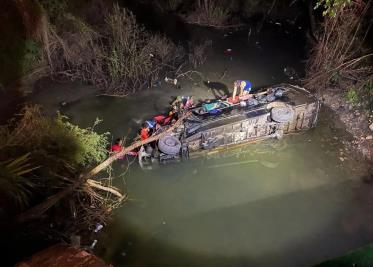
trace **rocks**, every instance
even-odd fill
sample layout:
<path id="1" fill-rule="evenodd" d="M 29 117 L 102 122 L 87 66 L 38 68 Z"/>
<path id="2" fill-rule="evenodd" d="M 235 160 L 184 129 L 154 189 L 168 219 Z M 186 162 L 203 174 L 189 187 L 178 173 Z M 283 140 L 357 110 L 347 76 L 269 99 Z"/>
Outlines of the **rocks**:
<path id="1" fill-rule="evenodd" d="M 372 122 L 369 126 L 369 128 L 372 132 L 373 130 L 373 124 Z"/>
<path id="2" fill-rule="evenodd" d="M 372 140 L 373 138 L 373 136 L 371 135 L 369 135 L 364 139 L 368 140 Z"/>

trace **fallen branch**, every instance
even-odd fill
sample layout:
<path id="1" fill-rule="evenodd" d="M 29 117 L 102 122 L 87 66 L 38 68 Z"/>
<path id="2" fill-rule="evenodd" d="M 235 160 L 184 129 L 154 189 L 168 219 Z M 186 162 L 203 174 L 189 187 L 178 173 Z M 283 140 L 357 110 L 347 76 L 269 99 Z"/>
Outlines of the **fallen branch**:
<path id="1" fill-rule="evenodd" d="M 91 177 L 95 176 L 96 175 L 101 171 L 105 169 L 115 161 L 121 158 L 131 151 L 146 144 L 153 142 L 158 140 L 166 135 L 171 132 L 183 122 L 183 120 L 190 116 L 191 112 L 187 112 L 189 113 L 184 114 L 176 123 L 169 128 L 163 132 L 162 132 L 143 141 L 138 141 L 127 147 L 122 149 L 123 150 L 111 156 L 106 160 L 100 164 L 98 165 L 90 171 L 82 176 L 81 177 L 84 181 Z"/>
<path id="2" fill-rule="evenodd" d="M 104 161 L 88 172 L 80 176 L 78 180 L 72 184 L 56 194 L 51 196 L 41 203 L 31 208 L 20 215 L 17 219 L 18 223 L 22 223 L 28 220 L 40 217 L 42 214 L 61 200 L 76 190 L 80 186 L 85 183 L 87 183 L 88 179 L 96 175 L 100 172 L 105 169 L 115 161 L 121 158 L 131 151 L 146 144 L 156 141 L 171 132 L 182 123 L 185 119 L 191 115 L 191 112 L 187 112 L 174 124 L 166 130 L 143 141 L 138 141 L 127 147 L 122 149 L 121 151 L 111 156 Z"/>
<path id="3" fill-rule="evenodd" d="M 120 200 L 120 201 L 124 199 L 125 197 L 124 195 L 119 192 L 119 191 L 112 187 L 109 187 L 101 185 L 102 184 L 96 181 L 91 179 L 87 179 L 87 184 L 92 187 L 96 188 L 103 191 L 109 192 L 114 195 L 118 197 Z"/>

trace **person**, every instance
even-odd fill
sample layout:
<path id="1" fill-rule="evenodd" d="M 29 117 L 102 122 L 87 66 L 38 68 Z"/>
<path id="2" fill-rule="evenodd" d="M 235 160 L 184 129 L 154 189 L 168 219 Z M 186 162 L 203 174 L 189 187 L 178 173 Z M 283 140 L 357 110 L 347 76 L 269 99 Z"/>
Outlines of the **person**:
<path id="1" fill-rule="evenodd" d="M 150 130 L 148 124 L 144 123 L 141 130 L 140 131 L 140 137 L 142 141 L 143 141 L 149 138 L 150 136 Z"/>
<path id="2" fill-rule="evenodd" d="M 115 143 L 110 147 L 110 151 L 108 152 L 112 153 L 116 153 L 120 152 L 123 148 L 123 140 L 121 138 L 117 138 L 115 141 Z"/>
<path id="3" fill-rule="evenodd" d="M 148 126 L 150 129 L 154 130 L 156 126 L 157 122 L 155 119 L 148 119 L 150 120 L 146 120 L 145 122 Z"/>
<path id="4" fill-rule="evenodd" d="M 189 96 L 188 98 L 187 96 L 186 104 L 185 102 L 184 109 L 186 109 L 186 110 L 191 108 L 194 107 L 194 101 L 193 96 Z"/>
<path id="5" fill-rule="evenodd" d="M 183 104 L 183 97 L 181 96 L 177 96 L 175 100 L 171 103 L 171 109 L 178 109 L 182 108 Z"/>
<path id="6" fill-rule="evenodd" d="M 249 94 L 252 88 L 252 85 L 250 81 L 246 80 L 236 80 L 234 83 L 234 92 L 237 92 L 237 89 L 240 89 L 240 93 L 239 96 L 243 96 L 244 95 Z"/>

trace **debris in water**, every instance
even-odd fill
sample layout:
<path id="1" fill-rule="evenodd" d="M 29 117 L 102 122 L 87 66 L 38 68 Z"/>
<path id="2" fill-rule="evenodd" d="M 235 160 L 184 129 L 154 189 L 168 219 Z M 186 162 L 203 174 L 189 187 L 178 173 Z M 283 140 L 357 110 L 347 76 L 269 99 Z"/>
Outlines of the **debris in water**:
<path id="1" fill-rule="evenodd" d="M 275 22 L 275 25 L 281 26 L 283 25 L 279 22 Z"/>
<path id="2" fill-rule="evenodd" d="M 97 223 L 96 226 L 95 230 L 93 231 L 96 233 L 103 229 L 104 226 L 101 224 Z"/>
<path id="3" fill-rule="evenodd" d="M 167 223 L 164 221 L 161 223 L 164 225 Z"/>
<path id="4" fill-rule="evenodd" d="M 233 59 L 232 54 L 233 50 L 231 48 L 227 48 L 226 50 L 225 48 L 224 54 L 225 54 L 230 57 L 231 62 Z"/>
<path id="5" fill-rule="evenodd" d="M 285 67 L 283 70 L 284 74 L 289 77 L 290 80 L 295 79 L 293 78 L 297 77 L 297 74 L 295 70 L 293 69 L 295 68 L 289 67 Z"/>
<path id="6" fill-rule="evenodd" d="M 139 124 L 144 120 L 142 119 L 136 119 L 134 118 L 131 120 L 137 124 Z"/>
<path id="7" fill-rule="evenodd" d="M 170 79 L 172 78 L 165 77 L 165 80 L 164 78 L 165 82 L 176 85 L 178 82 L 179 81 L 175 78 L 176 79 Z"/>
<path id="8" fill-rule="evenodd" d="M 121 254 L 121 256 L 125 257 L 127 255 L 125 251 L 124 250 Z"/>
<path id="9" fill-rule="evenodd" d="M 94 249 L 94 248 L 96 245 L 98 241 L 95 239 L 92 243 L 90 247 L 90 249 Z"/>

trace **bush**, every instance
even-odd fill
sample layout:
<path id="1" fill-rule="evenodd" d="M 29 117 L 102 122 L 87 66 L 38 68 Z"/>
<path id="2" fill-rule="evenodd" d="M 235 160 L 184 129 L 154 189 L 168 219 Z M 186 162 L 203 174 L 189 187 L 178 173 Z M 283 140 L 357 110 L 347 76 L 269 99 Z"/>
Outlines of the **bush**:
<path id="1" fill-rule="evenodd" d="M 135 16 L 127 10 L 115 5 L 112 10 L 106 16 L 104 25 L 97 29 L 88 24 L 82 19 L 69 14 L 64 15 L 64 28 L 57 31 L 51 28 L 49 32 L 51 42 L 45 46 L 45 50 L 52 54 L 50 64 L 55 75 L 70 79 L 88 82 L 100 87 L 112 94 L 128 94 L 151 85 L 154 80 L 159 78 L 160 73 L 172 69 L 181 59 L 183 55 L 177 47 L 165 37 L 155 34 L 148 34 L 141 25 L 137 24 Z"/>
<path id="2" fill-rule="evenodd" d="M 188 22 L 202 25 L 211 26 L 221 26 L 226 24 L 229 18 L 230 12 L 228 6 L 223 5 L 220 1 L 208 0 L 199 0 L 196 7 L 195 11 L 190 14 L 187 18 Z"/>
<path id="3" fill-rule="evenodd" d="M 55 138 L 68 139 L 75 143 L 74 145 L 70 144 L 67 144 L 66 151 L 66 158 L 70 160 L 74 164 L 81 166 L 89 166 L 93 164 L 98 163 L 102 161 L 107 157 L 108 133 L 103 134 L 99 134 L 94 131 L 94 127 L 98 125 L 102 121 L 97 118 L 92 127 L 86 128 L 82 128 L 69 122 L 67 117 L 58 115 L 55 120 L 56 134 Z M 76 149 L 74 151 L 70 151 L 69 147 L 73 147 L 76 146 Z M 60 134 L 65 135 L 60 137 Z"/>
<path id="4" fill-rule="evenodd" d="M 14 202 L 20 207 L 25 207 L 29 196 L 35 197 L 37 195 L 47 196 L 53 193 L 56 189 L 65 185 L 67 181 L 76 179 L 78 173 L 88 167 L 103 160 L 107 157 L 106 147 L 108 143 L 107 134 L 97 134 L 94 130 L 94 126 L 99 124 L 97 119 L 93 127 L 84 129 L 72 124 L 64 117 L 59 115 L 55 118 L 44 117 L 39 106 L 26 106 L 23 110 L 20 116 L 12 121 L 7 125 L 0 127 L 0 190 L 11 202 L 14 197 L 20 196 L 20 200 Z"/>
<path id="5" fill-rule="evenodd" d="M 355 88 L 350 88 L 347 92 L 346 96 L 348 101 L 349 102 L 354 105 L 356 105 L 359 101 L 358 93 L 357 92 Z"/>

